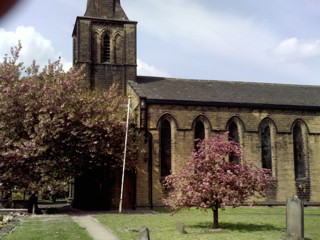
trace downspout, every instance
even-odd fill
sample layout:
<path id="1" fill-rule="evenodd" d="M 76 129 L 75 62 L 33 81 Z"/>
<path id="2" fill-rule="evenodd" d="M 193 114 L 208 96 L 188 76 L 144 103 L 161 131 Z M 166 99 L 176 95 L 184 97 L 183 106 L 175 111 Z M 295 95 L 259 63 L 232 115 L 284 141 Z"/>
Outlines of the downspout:
<path id="1" fill-rule="evenodd" d="M 153 209 L 153 173 L 153 157 L 152 150 L 153 152 L 152 143 L 152 136 L 148 131 L 146 132 L 148 144 L 148 179 L 149 187 L 148 185 L 149 197 L 149 204 L 151 209 Z"/>
<path id="2" fill-rule="evenodd" d="M 123 94 L 126 95 L 127 95 L 127 87 L 128 81 L 127 64 L 128 64 L 127 61 L 127 32 L 125 29 L 124 33 L 123 50 L 122 56 L 120 57 L 124 58 L 122 60 L 123 68 L 124 82 L 122 83 L 123 85 Z M 136 79 L 135 80 L 136 82 Z"/>
<path id="3" fill-rule="evenodd" d="M 90 65 L 89 81 L 90 89 L 93 90 L 94 90 L 96 86 L 95 87 L 96 80 L 95 82 L 94 69 L 94 64 L 93 54 L 97 54 L 97 52 L 93 53 L 92 45 L 93 47 L 92 38 L 92 33 L 93 35 L 92 28 L 93 23 L 91 19 L 89 22 L 90 25 L 89 26 L 90 37 L 89 41 L 90 51 L 90 62 L 89 67 Z"/>
<path id="4" fill-rule="evenodd" d="M 141 109 L 141 120 L 142 124 L 141 125 L 144 130 L 145 134 L 145 140 L 148 145 L 148 172 L 148 195 L 149 205 L 152 210 L 153 208 L 153 162 L 153 158 L 152 135 L 148 130 L 148 105 L 146 99 L 141 99 L 140 105 Z"/>

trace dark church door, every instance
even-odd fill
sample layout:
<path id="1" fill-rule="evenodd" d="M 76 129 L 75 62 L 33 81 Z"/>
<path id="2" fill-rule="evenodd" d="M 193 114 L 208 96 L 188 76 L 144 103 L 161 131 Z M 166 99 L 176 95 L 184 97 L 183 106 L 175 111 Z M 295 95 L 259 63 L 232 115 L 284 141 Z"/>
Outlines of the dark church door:
<path id="1" fill-rule="evenodd" d="M 92 169 L 94 170 L 89 170 L 80 176 L 75 179 L 73 207 L 80 209 L 87 210 L 108 210 L 118 208 L 119 204 L 120 197 L 121 181 L 121 170 Z M 126 172 L 124 184 L 123 208 L 134 208 L 135 204 L 135 174 L 131 172 Z"/>

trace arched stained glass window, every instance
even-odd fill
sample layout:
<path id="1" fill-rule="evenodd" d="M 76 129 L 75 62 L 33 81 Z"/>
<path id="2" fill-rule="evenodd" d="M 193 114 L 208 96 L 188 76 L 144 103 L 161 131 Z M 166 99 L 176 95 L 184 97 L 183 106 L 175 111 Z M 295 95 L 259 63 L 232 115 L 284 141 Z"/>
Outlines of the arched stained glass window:
<path id="1" fill-rule="evenodd" d="M 296 124 L 293 129 L 293 136 L 294 158 L 295 178 L 297 179 L 306 177 L 306 172 L 304 154 L 304 148 L 302 132 L 301 127 L 297 124 Z"/>
<path id="2" fill-rule="evenodd" d="M 237 124 L 235 122 L 231 122 L 233 123 L 230 123 L 229 127 L 228 131 L 229 129 L 229 140 L 231 140 L 237 143 L 239 143 L 239 133 Z M 233 154 L 232 153 L 229 157 L 229 161 L 232 162 L 239 163 L 240 161 L 239 157 Z"/>
<path id="3" fill-rule="evenodd" d="M 169 121 L 168 120 L 164 120 L 161 125 L 160 134 L 160 138 L 161 144 L 160 149 L 161 147 L 161 176 L 162 178 L 171 174 L 171 126 Z"/>
<path id="4" fill-rule="evenodd" d="M 194 146 L 196 151 L 198 150 L 197 145 L 199 142 L 199 141 L 204 139 L 205 137 L 205 130 L 204 125 L 202 121 L 197 121 L 195 127 L 195 134 L 194 132 L 195 140 L 195 146 Z"/>
<path id="5" fill-rule="evenodd" d="M 272 157 L 271 138 L 271 134 L 270 127 L 268 123 L 263 123 L 260 128 L 261 146 L 262 165 L 263 168 L 266 168 L 272 170 Z"/>

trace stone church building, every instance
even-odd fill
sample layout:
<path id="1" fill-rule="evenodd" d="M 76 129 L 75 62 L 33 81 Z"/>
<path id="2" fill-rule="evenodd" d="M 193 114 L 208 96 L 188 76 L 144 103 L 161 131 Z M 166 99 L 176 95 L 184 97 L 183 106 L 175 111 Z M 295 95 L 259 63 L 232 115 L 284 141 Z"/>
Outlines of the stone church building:
<path id="1" fill-rule="evenodd" d="M 311 205 L 320 203 L 320 115 L 320 86 L 310 86 L 244 82 L 192 80 L 142 76 L 137 76 L 137 55 L 136 32 L 137 22 L 129 20 L 120 4 L 120 0 L 88 0 L 85 14 L 81 17 L 77 17 L 73 33 L 73 56 L 75 65 L 84 65 L 87 76 L 87 84 L 93 89 L 105 89 L 114 81 L 119 82 L 124 94 L 131 96 L 133 112 L 131 122 L 144 133 L 145 140 L 138 158 L 137 172 L 127 175 L 125 183 L 125 203 L 127 207 L 144 206 L 150 207 L 162 205 L 163 190 L 160 181 L 171 172 L 176 172 L 181 166 L 176 165 L 177 159 L 188 159 L 195 147 L 195 138 L 202 139 L 214 134 L 228 131 L 230 137 L 241 145 L 245 155 L 239 161 L 252 160 L 259 166 L 270 169 L 274 177 L 278 178 L 278 187 L 270 192 L 267 197 L 258 201 L 265 204 L 283 204 L 288 196 L 297 195 Z M 83 197 L 95 191 L 101 191 L 100 198 L 108 201 L 100 204 L 102 208 L 116 207 L 119 200 L 119 183 L 110 184 L 103 188 L 92 187 L 106 180 L 105 176 L 98 181 L 94 172 L 91 177 L 80 183 L 75 182 L 73 197 L 75 202 L 90 201 Z"/>

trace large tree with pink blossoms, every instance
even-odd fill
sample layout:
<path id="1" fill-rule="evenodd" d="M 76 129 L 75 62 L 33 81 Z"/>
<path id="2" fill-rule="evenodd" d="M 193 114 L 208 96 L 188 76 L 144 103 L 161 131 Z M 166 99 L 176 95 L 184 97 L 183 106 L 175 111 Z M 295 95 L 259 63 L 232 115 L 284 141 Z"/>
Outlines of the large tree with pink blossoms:
<path id="1" fill-rule="evenodd" d="M 1 187 L 8 190 L 15 189 L 23 191 L 45 189 L 53 193 L 59 190 L 66 182 L 85 171 L 92 168 L 101 167 L 112 169 L 122 166 L 122 161 L 124 145 L 127 102 L 126 98 L 119 93 L 119 89 L 114 84 L 109 90 L 101 91 L 88 90 L 84 84 L 82 69 L 75 69 L 65 72 L 62 67 L 59 60 L 51 63 L 42 70 L 35 64 L 27 68 L 17 61 L 21 47 L 20 45 L 12 49 L 11 56 L 6 56 L 0 66 L 0 179 Z M 130 144 L 128 148 L 127 168 L 135 169 L 135 159 L 134 155 L 137 150 L 136 145 Z M 129 143 L 133 143 L 136 138 L 135 132 L 132 128 L 129 133 Z"/>
<path id="2" fill-rule="evenodd" d="M 170 207 L 174 213 L 183 208 L 197 207 L 206 210 L 211 209 L 213 212 L 213 228 L 219 228 L 218 215 L 218 208 L 224 209 L 227 205 L 238 207 L 251 197 L 257 194 L 264 196 L 267 189 L 276 185 L 276 181 L 271 175 L 269 170 L 257 167 L 251 162 L 242 161 L 242 163 L 229 162 L 229 155 L 232 154 L 241 158 L 241 150 L 238 144 L 232 141 L 228 141 L 227 134 L 218 134 L 199 143 L 197 151 L 193 152 L 192 157 L 185 164 L 182 170 L 166 177 L 164 183 L 164 187 L 169 191 L 163 202 Z"/>

